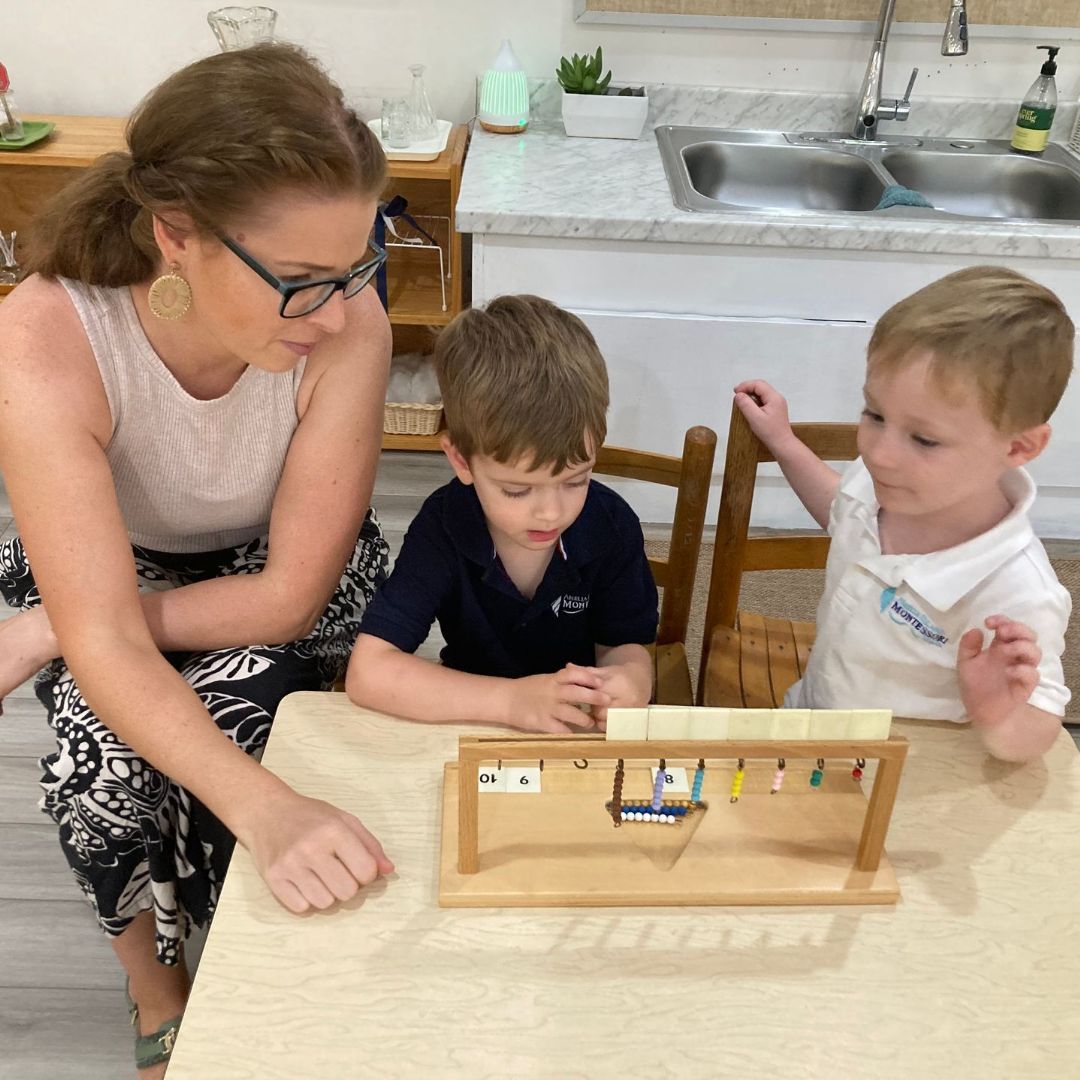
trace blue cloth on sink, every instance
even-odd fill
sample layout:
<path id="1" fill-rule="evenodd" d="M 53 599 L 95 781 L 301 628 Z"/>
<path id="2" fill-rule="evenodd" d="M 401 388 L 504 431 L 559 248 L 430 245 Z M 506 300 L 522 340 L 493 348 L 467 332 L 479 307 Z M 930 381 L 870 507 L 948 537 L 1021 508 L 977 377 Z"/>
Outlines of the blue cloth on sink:
<path id="1" fill-rule="evenodd" d="M 933 204 L 917 191 L 898 184 L 886 186 L 875 210 L 880 210 L 899 205 L 933 208 Z"/>

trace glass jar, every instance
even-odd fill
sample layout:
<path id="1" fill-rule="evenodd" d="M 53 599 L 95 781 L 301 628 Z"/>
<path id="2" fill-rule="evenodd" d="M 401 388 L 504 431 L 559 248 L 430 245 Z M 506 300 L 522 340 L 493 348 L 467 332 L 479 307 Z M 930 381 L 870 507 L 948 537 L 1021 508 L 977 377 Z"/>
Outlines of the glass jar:
<path id="1" fill-rule="evenodd" d="M 413 141 L 427 141 L 435 138 L 437 133 L 436 118 L 427 95 L 423 80 L 425 66 L 420 63 L 408 66 L 413 78 L 410 94 L 410 126 Z"/>

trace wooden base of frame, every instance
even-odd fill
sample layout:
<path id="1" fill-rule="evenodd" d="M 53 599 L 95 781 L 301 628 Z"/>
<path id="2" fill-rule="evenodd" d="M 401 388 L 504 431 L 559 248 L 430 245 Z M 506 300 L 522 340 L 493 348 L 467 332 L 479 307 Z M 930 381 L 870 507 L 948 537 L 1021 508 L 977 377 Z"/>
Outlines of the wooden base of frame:
<path id="1" fill-rule="evenodd" d="M 610 800 L 614 763 L 591 761 L 587 769 L 575 768 L 570 761 L 547 760 L 540 794 L 481 793 L 478 798 L 479 869 L 471 874 L 458 873 L 459 764 L 445 765 L 439 903 L 445 907 L 546 907 L 748 905 L 879 905 L 896 903 L 900 894 L 895 872 L 883 855 L 876 871 L 860 871 L 854 867 L 868 811 L 867 795 L 839 762 L 831 761 L 820 789 L 809 786 L 813 762 L 789 760 L 782 792 L 774 796 L 768 791 L 776 763 L 749 762 L 742 796 L 736 804 L 728 801 L 734 763 L 711 765 L 706 775 L 704 808 L 679 825 L 626 822 L 616 829 L 604 805 Z M 648 762 L 627 762 L 623 802 L 648 801 L 652 788 Z"/>

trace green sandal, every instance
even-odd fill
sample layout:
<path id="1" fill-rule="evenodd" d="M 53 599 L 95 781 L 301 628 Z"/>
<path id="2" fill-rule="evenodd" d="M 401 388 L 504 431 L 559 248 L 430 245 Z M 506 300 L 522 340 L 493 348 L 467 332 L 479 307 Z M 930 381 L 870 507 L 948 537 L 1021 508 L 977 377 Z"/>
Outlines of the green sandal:
<path id="1" fill-rule="evenodd" d="M 178 1032 L 182 1017 L 179 1016 L 165 1023 L 150 1035 L 141 1035 L 138 1030 L 139 1015 L 137 1006 L 130 995 L 129 981 L 125 982 L 125 994 L 129 1010 L 130 1021 L 135 1030 L 135 1060 L 137 1069 L 148 1068 L 167 1060 L 171 1055 Z"/>

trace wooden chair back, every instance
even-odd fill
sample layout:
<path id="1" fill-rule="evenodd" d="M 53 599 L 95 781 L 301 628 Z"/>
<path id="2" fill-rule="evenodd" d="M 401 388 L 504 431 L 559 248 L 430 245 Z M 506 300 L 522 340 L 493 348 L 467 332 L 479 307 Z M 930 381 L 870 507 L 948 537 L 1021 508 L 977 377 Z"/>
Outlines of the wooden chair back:
<path id="1" fill-rule="evenodd" d="M 676 504 L 668 554 L 666 558 L 650 558 L 649 562 L 657 585 L 664 589 L 657 638 L 657 645 L 685 642 L 690 613 L 694 581 L 700 550 L 708 501 L 717 436 L 708 427 L 694 426 L 685 433 L 682 457 L 670 456 L 605 445 L 597 453 L 595 473 L 663 484 L 677 489 Z"/>
<path id="2" fill-rule="evenodd" d="M 703 691 L 713 629 L 719 625 L 735 629 L 742 574 L 746 571 L 792 569 L 820 569 L 825 567 L 829 545 L 829 536 L 805 535 L 749 537 L 749 529 L 752 505 L 759 463 L 776 461 L 774 457 L 754 433 L 738 408 L 733 404 L 730 424 L 703 636 L 703 646 L 699 675 L 699 697 Z M 856 441 L 857 425 L 850 423 L 799 423 L 791 425 L 795 435 L 824 461 L 848 461 L 858 456 Z"/>

